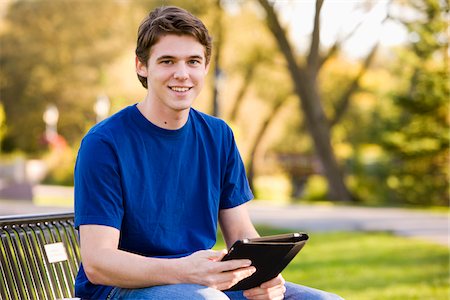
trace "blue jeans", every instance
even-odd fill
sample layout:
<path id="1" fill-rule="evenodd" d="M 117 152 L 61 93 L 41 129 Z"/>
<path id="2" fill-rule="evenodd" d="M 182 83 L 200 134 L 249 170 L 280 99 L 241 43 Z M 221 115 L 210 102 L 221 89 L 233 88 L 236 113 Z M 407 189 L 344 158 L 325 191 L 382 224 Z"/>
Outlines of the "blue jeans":
<path id="1" fill-rule="evenodd" d="M 131 299 L 135 300 L 140 299 L 155 299 L 188 300 L 242 300 L 246 299 L 243 295 L 243 291 L 238 291 L 222 292 L 218 290 L 201 285 L 191 284 L 174 284 L 176 285 L 153 286 L 153 287 L 137 289 L 130 289 L 114 288 L 107 299 Z M 286 287 L 285 300 L 337 300 L 342 298 L 334 294 L 308 287 L 286 282 Z"/>

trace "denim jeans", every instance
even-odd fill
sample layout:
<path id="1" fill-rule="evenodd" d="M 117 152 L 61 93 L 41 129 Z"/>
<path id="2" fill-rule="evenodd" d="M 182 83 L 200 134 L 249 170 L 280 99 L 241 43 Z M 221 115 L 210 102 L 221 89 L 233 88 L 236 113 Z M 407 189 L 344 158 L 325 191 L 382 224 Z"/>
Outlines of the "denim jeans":
<path id="1" fill-rule="evenodd" d="M 107 299 L 124 299 L 128 300 L 147 299 L 159 299 L 182 300 L 239 300 L 247 299 L 243 295 L 243 291 L 238 291 L 222 292 L 218 290 L 204 286 L 192 284 L 174 284 L 176 285 L 153 286 L 153 287 L 137 289 L 130 289 L 114 288 Z M 285 300 L 337 300 L 342 298 L 334 294 L 308 287 L 286 282 L 286 287 Z"/>

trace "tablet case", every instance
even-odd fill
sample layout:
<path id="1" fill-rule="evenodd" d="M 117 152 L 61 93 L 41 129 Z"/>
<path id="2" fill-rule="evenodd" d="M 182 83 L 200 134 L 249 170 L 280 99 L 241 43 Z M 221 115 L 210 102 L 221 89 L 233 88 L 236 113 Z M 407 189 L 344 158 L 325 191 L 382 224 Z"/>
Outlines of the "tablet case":
<path id="1" fill-rule="evenodd" d="M 276 235 L 250 239 L 245 239 L 236 241 L 222 260 L 224 261 L 234 259 L 250 259 L 253 265 L 257 269 L 255 273 L 239 282 L 227 291 L 246 290 L 256 287 L 267 281 L 276 277 L 289 263 L 304 246 L 309 237 L 306 233 L 290 233 L 286 234 Z"/>

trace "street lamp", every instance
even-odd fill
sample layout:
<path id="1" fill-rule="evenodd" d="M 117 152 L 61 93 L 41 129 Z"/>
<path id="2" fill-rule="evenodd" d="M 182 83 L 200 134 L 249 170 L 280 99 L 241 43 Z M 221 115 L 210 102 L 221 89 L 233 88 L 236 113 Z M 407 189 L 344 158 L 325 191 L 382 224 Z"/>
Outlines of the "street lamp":
<path id="1" fill-rule="evenodd" d="M 46 125 L 45 134 L 46 139 L 47 141 L 51 141 L 56 138 L 58 134 L 57 131 L 57 125 L 59 117 L 59 112 L 57 108 L 54 104 L 49 104 L 51 105 L 47 105 L 46 110 L 45 110 L 43 115 L 43 119 Z"/>
<path id="2" fill-rule="evenodd" d="M 108 116 L 110 108 L 110 103 L 109 98 L 105 95 L 102 95 L 98 96 L 93 108 L 96 114 L 96 119 L 97 123 L 103 120 Z"/>

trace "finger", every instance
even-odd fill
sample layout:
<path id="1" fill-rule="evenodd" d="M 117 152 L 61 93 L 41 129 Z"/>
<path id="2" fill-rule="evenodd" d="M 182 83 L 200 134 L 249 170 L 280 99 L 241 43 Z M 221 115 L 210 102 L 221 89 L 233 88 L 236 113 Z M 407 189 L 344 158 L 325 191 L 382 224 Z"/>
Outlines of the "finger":
<path id="1" fill-rule="evenodd" d="M 284 285 L 278 285 L 280 286 L 276 286 L 269 288 L 264 288 L 258 287 L 245 291 L 244 292 L 244 296 L 250 299 L 270 298 L 271 299 L 280 297 L 283 298 L 286 291 L 286 289 Z"/>
<path id="2" fill-rule="evenodd" d="M 284 293 L 282 294 L 276 294 L 270 293 L 272 294 L 267 294 L 253 295 L 247 296 L 249 295 L 244 294 L 244 297 L 249 300 L 264 300 L 269 299 L 273 300 L 280 299 L 284 299 Z"/>
<path id="3" fill-rule="evenodd" d="M 285 283 L 285 281 L 283 277 L 282 277 L 280 273 L 278 276 L 268 281 L 263 283 L 260 287 L 263 288 L 269 288 L 280 285 L 284 285 Z"/>
<path id="4" fill-rule="evenodd" d="M 284 295 L 276 296 L 259 295 L 259 296 L 250 297 L 246 297 L 246 299 L 251 300 L 268 300 L 266 299 L 275 300 L 282 300 L 284 299 Z"/>
<path id="5" fill-rule="evenodd" d="M 247 259 L 235 259 L 237 260 L 221 261 L 219 265 L 219 270 L 223 272 L 226 271 L 237 270 L 235 269 L 245 268 L 251 266 L 251 261 Z"/>
<path id="6" fill-rule="evenodd" d="M 221 287 L 220 289 L 222 290 L 227 289 L 233 286 L 240 281 L 252 275 L 256 270 L 256 268 L 252 267 L 246 267 L 248 268 L 244 268 L 236 270 L 225 272 L 222 273 L 218 275 L 217 280 L 217 285 Z"/>
<path id="7" fill-rule="evenodd" d="M 284 295 L 278 294 L 276 295 L 271 293 L 253 294 L 249 295 L 244 293 L 244 297 L 247 299 L 252 300 L 256 300 L 265 299 L 263 300 L 270 299 L 283 299 Z"/>
<path id="8" fill-rule="evenodd" d="M 284 295 L 274 296 L 261 295 L 257 296 L 248 298 L 246 297 L 248 300 L 268 300 L 266 299 L 275 300 L 282 300 L 284 299 Z"/>
<path id="9" fill-rule="evenodd" d="M 215 261 L 219 261 L 227 254 L 227 250 L 225 249 L 224 249 L 220 251 L 213 251 L 215 252 L 210 254 L 212 255 L 208 257 L 210 260 Z"/>
<path id="10" fill-rule="evenodd" d="M 244 268 L 242 268 L 227 272 L 221 273 L 224 274 L 225 274 L 229 276 L 228 278 L 236 283 L 250 276 L 254 273 L 256 272 L 256 268 L 252 266 Z"/>

